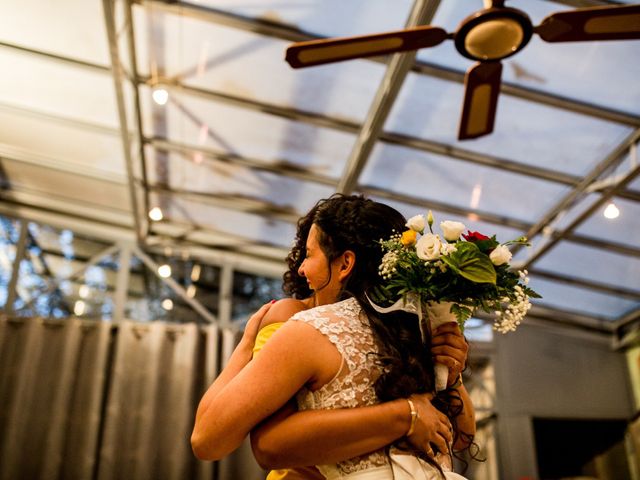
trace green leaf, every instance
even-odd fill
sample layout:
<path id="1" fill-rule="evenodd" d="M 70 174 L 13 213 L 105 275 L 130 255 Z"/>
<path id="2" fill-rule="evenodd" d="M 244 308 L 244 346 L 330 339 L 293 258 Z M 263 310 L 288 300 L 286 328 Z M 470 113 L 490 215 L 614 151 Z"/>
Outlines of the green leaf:
<path id="1" fill-rule="evenodd" d="M 445 262 L 449 267 L 461 276 L 475 283 L 488 283 L 495 284 L 497 279 L 495 267 L 487 255 L 482 253 L 477 246 L 470 242 L 465 242 L 456 244 L 457 250 L 449 255 L 441 257 L 441 260 Z"/>

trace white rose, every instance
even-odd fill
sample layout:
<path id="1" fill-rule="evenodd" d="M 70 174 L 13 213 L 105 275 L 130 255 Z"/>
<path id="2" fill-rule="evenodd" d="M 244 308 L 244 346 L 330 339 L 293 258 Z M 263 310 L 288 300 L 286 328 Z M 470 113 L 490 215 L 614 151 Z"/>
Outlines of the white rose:
<path id="1" fill-rule="evenodd" d="M 490 259 L 494 265 L 498 266 L 507 263 L 511 260 L 512 254 L 507 247 L 503 245 L 500 245 L 494 249 L 490 254 Z"/>
<path id="2" fill-rule="evenodd" d="M 462 233 L 465 229 L 465 225 L 460 222 L 452 221 L 444 221 L 440 223 L 440 227 L 443 233 L 445 239 L 450 242 L 457 241 Z"/>
<path id="3" fill-rule="evenodd" d="M 419 258 L 423 260 L 434 260 L 440 257 L 441 244 L 440 238 L 436 235 L 429 233 L 424 235 L 420 238 L 416 244 L 416 252 Z"/>
<path id="4" fill-rule="evenodd" d="M 407 227 L 416 232 L 421 233 L 424 231 L 425 225 L 425 220 L 423 215 L 417 215 L 412 217 L 407 221 L 406 226 Z"/>

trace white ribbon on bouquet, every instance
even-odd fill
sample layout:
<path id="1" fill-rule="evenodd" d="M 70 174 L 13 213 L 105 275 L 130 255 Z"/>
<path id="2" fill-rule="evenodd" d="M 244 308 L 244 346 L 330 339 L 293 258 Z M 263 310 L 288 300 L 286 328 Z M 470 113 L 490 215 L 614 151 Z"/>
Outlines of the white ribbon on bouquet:
<path id="1" fill-rule="evenodd" d="M 422 342 L 426 343 L 427 339 L 426 328 L 423 312 L 423 305 L 418 294 L 411 292 L 398 300 L 392 305 L 388 307 L 381 307 L 376 304 L 367 297 L 372 307 L 379 313 L 389 313 L 395 311 L 403 311 L 417 315 L 418 319 Z M 425 307 L 430 329 L 432 330 L 446 323 L 453 322 L 457 323 L 457 319 L 451 311 L 452 302 L 435 302 L 429 301 Z M 435 388 L 437 392 L 441 391 L 446 389 L 449 372 L 447 365 L 436 363 L 434 367 L 435 375 Z"/>

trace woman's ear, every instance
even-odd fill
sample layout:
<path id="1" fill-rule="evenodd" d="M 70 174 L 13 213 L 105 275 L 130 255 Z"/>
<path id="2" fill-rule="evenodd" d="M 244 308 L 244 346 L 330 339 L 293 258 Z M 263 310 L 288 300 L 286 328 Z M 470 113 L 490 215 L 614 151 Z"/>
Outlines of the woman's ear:
<path id="1" fill-rule="evenodd" d="M 339 260 L 338 269 L 338 277 L 341 282 L 346 280 L 353 270 L 355 266 L 356 256 L 354 252 L 350 250 L 346 250 L 338 259 Z"/>

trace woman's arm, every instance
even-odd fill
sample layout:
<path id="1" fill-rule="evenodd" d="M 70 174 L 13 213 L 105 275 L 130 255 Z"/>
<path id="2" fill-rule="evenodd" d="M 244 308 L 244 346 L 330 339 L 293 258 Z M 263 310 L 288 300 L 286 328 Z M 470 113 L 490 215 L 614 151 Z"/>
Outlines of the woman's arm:
<path id="1" fill-rule="evenodd" d="M 475 411 L 469 395 L 464 385 L 460 384 L 456 389 L 460 395 L 463 405 L 463 411 L 453 420 L 456 424 L 458 432 L 463 432 L 467 435 L 474 436 L 476 432 Z M 452 447 L 456 450 L 461 450 L 469 446 L 470 442 L 469 438 L 462 435 L 459 435 Z"/>
<path id="2" fill-rule="evenodd" d="M 252 428 L 286 404 L 303 385 L 316 382 L 325 383 L 333 377 L 340 367 L 339 353 L 326 337 L 309 325 L 299 322 L 287 322 L 269 341 L 258 357 L 247 363 L 250 350 L 249 346 L 239 346 L 237 358 L 232 358 L 234 367 L 231 371 L 228 366 L 205 394 L 199 406 L 191 439 L 192 447 L 197 457 L 204 460 L 217 460 L 229 454 L 239 446 Z"/>
<path id="3" fill-rule="evenodd" d="M 261 424 L 251 432 L 251 441 L 254 454 L 259 464 L 264 468 L 271 469 L 332 463 L 374 451 L 391 443 L 402 436 L 408 431 L 411 419 L 409 406 L 406 400 L 402 399 L 368 407 L 328 410 L 312 410 L 297 412 L 296 407 L 292 402 Z"/>
<path id="4" fill-rule="evenodd" d="M 196 423 L 219 392 L 247 365 L 252 358 L 256 340 L 259 330 L 271 323 L 284 322 L 296 313 L 306 308 L 303 301 L 288 298 L 277 301 L 273 301 L 264 305 L 256 312 L 248 320 L 241 340 L 235 349 L 225 367 L 208 389 L 201 400 L 196 413 Z"/>
<path id="5" fill-rule="evenodd" d="M 251 439 L 254 455 L 261 466 L 270 469 L 332 463 L 378 450 L 406 435 L 411 425 L 411 410 L 407 399 L 398 399 L 373 406 L 332 410 L 312 410 L 297 412 L 294 404 L 290 403 L 251 432 Z M 436 446 L 444 452 L 451 439 L 450 424 L 445 415 L 435 409 L 430 402 L 432 394 L 413 394 L 411 398 L 418 413 L 413 432 L 409 439 L 416 448 L 425 451 L 432 445 Z"/>
<path id="6" fill-rule="evenodd" d="M 449 375 L 447 385 L 454 385 L 461 399 L 463 407 L 462 412 L 454 420 L 458 431 L 472 436 L 476 433 L 475 414 L 472 402 L 468 393 L 461 381 L 461 373 L 466 364 L 468 352 L 468 345 L 456 323 L 451 322 L 442 325 L 432 332 L 432 352 L 435 362 L 444 364 L 449 367 Z M 466 448 L 470 440 L 459 434 L 453 448 L 457 450 Z"/>
<path id="7" fill-rule="evenodd" d="M 210 386 L 202 398 L 198 406 L 196 413 L 196 425 L 219 392 L 248 364 L 252 357 L 252 351 L 258 330 L 264 318 L 271 307 L 273 302 L 272 303 L 263 305 L 257 312 L 253 314 L 247 322 L 242 338 L 229 359 L 225 368 Z"/>

